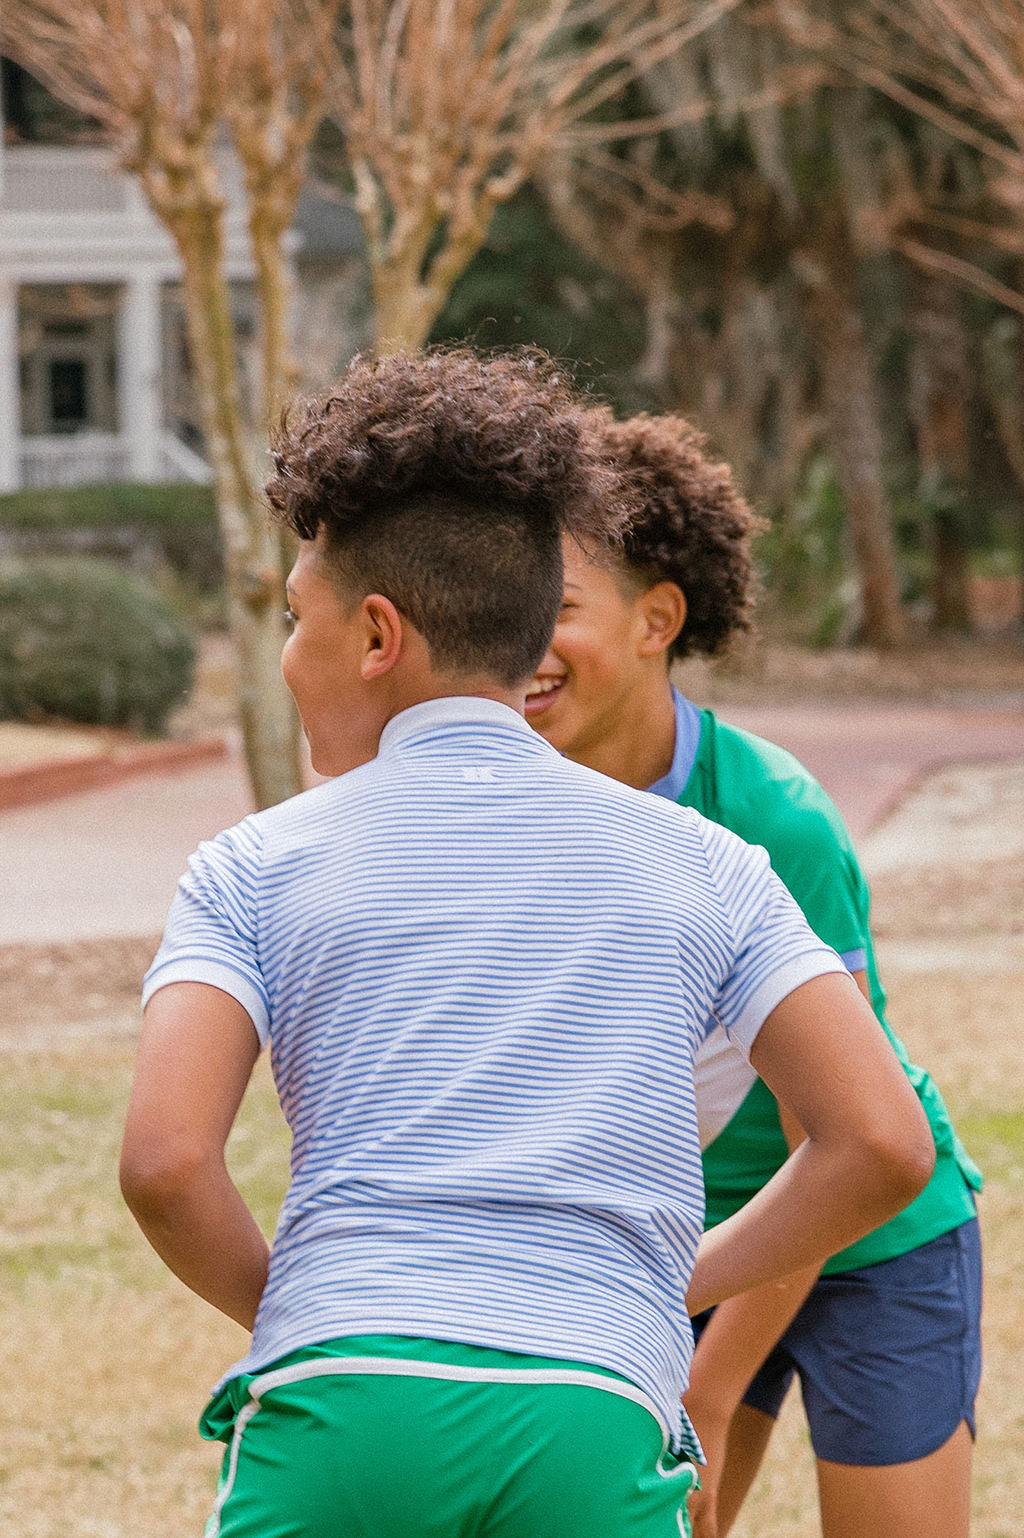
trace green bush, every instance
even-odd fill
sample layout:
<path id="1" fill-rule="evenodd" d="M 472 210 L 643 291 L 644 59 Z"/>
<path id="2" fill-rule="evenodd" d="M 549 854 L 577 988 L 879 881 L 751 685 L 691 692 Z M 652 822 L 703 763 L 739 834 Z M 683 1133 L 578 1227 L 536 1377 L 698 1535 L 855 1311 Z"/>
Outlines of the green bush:
<path id="1" fill-rule="evenodd" d="M 194 677 L 195 647 L 191 636 L 177 617 L 146 582 L 105 562 L 54 557 L 28 560 L 0 567 L 0 718 L 31 719 L 50 715 L 93 724 L 120 725 L 149 732 L 160 731 L 172 709 L 186 700 Z"/>
<path id="2" fill-rule="evenodd" d="M 15 556 L 82 553 L 108 559 L 131 560 L 133 567 L 153 574 L 162 563 L 169 565 L 180 579 L 202 593 L 213 592 L 223 581 L 222 551 L 212 487 L 190 483 L 170 484 L 109 483 L 70 487 L 41 488 L 0 495 L 0 551 Z"/>

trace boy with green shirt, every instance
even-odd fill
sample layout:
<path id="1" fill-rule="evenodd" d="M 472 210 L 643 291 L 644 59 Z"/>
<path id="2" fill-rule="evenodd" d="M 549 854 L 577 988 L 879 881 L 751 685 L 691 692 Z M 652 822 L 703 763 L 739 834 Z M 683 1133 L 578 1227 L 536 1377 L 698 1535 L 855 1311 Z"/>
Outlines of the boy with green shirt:
<path id="1" fill-rule="evenodd" d="M 754 1478 L 793 1372 L 799 1373 L 816 1454 L 824 1538 L 859 1538 L 868 1531 L 897 1532 L 904 1538 L 963 1538 L 968 1529 L 973 1409 L 979 1373 L 980 1264 L 974 1198 L 981 1176 L 960 1145 L 937 1088 L 888 1030 L 868 924 L 868 891 L 846 828 L 835 807 L 802 765 L 784 750 L 699 710 L 670 685 L 670 661 L 695 653 L 714 655 L 749 624 L 753 576 L 748 544 L 759 523 L 735 490 L 728 469 L 705 458 L 699 437 L 680 418 L 638 418 L 623 424 L 595 411 L 594 428 L 643 508 L 628 530 L 622 556 L 595 561 L 567 547 L 565 598 L 555 637 L 532 685 L 526 709 L 533 726 L 566 755 L 625 782 L 688 806 L 764 848 L 819 936 L 840 953 L 898 1053 L 932 1128 L 937 1164 L 929 1185 L 903 1212 L 817 1269 L 727 1303 L 705 1320 L 686 1402 L 710 1461 L 702 1492 L 694 1504 L 695 1538 L 724 1538 Z M 762 1083 L 715 1031 L 698 1059 L 697 1088 L 709 1228 L 725 1219 L 761 1189 L 803 1137 Z"/>

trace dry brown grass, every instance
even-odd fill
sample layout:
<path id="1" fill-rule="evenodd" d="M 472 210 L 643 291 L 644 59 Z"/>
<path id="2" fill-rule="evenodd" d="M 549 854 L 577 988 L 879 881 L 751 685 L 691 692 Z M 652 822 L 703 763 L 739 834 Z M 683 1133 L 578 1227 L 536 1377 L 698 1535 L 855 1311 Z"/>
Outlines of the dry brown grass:
<path id="1" fill-rule="evenodd" d="M 130 1077 L 136 989 L 150 945 L 108 945 L 0 951 L 0 1115 L 6 1134 L 0 1186 L 0 1336 L 5 1344 L 6 1381 L 0 1414 L 0 1531 L 24 1538 L 176 1538 L 201 1532 L 214 1487 L 220 1451 L 201 1442 L 193 1429 L 208 1385 L 245 1348 L 242 1332 L 193 1297 L 167 1274 L 134 1229 L 115 1188 L 116 1152 Z M 975 1538 L 1016 1538 L 1024 1506 L 1024 1397 L 1020 1389 L 1024 1320 L 1018 1301 L 1024 1222 L 1024 932 L 1019 861 L 1008 858 L 947 865 L 934 847 L 913 870 L 901 868 L 876 877 L 876 907 L 894 1026 L 942 1086 L 966 1141 L 989 1175 L 982 1211 L 986 1251 L 986 1358 L 975 1481 Z M 785 1408 L 765 1471 L 735 1531 L 736 1538 L 813 1538 L 818 1532 L 811 1457 L 796 1394 Z M 265 1066 L 261 1063 L 232 1144 L 237 1176 L 268 1228 L 284 1185 L 287 1142 Z M 1021 790 L 1024 773 L 986 772 Z M 981 796 L 988 815 L 999 817 L 999 805 Z"/>
<path id="2" fill-rule="evenodd" d="M 0 1181 L 4 1225 L 0 1233 L 0 1337 L 5 1341 L 6 1381 L 0 1416 L 0 1531 L 24 1538 L 161 1538 L 201 1532 L 210 1508 L 220 1451 L 201 1442 L 194 1429 L 205 1389 L 245 1347 L 245 1333 L 191 1295 L 165 1270 L 136 1231 L 115 1189 L 117 1148 L 131 1073 L 133 1043 L 118 1034 L 5 1052 L 0 1106 L 10 1150 Z M 270 1225 L 285 1178 L 287 1141 L 266 1072 L 261 1064 L 233 1142 L 233 1166 L 263 1220 Z"/>

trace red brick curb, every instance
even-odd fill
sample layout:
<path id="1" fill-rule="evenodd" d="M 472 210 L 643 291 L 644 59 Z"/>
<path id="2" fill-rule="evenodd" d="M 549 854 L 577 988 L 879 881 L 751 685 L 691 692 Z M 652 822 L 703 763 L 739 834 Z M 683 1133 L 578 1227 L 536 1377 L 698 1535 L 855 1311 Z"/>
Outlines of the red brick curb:
<path id="1" fill-rule="evenodd" d="M 106 787 L 144 773 L 177 768 L 224 757 L 228 752 L 228 745 L 222 737 L 207 737 L 190 741 L 129 742 L 109 744 L 96 754 L 46 760 L 10 769 L 0 769 L 0 811 L 47 801 L 78 792 Z"/>

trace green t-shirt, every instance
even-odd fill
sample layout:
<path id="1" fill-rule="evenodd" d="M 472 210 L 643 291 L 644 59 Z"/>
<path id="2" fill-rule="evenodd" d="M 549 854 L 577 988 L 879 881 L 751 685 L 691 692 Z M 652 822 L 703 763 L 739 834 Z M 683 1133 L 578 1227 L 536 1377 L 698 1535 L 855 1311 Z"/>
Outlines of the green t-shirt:
<path id="1" fill-rule="evenodd" d="M 679 802 L 724 825 L 750 843 L 765 847 L 775 870 L 794 896 L 816 934 L 842 955 L 863 952 L 874 1010 L 901 1060 L 929 1120 L 936 1147 L 936 1167 L 928 1185 L 902 1213 L 826 1262 L 824 1273 L 840 1272 L 896 1257 L 952 1229 L 975 1214 L 972 1192 L 980 1189 L 983 1177 L 960 1143 L 937 1087 L 926 1072 L 913 1064 L 884 1018 L 885 998 L 878 976 L 869 929 L 869 893 L 847 830 L 835 806 L 805 768 L 788 751 L 719 720 L 709 711 L 702 711 L 696 759 Z M 723 1124 L 705 1148 L 703 1157 L 707 1205 L 706 1226 L 713 1227 L 736 1210 L 762 1187 L 789 1154 L 774 1098 L 760 1078 L 733 1091 L 739 1100 L 734 1109 L 721 1097 Z"/>

